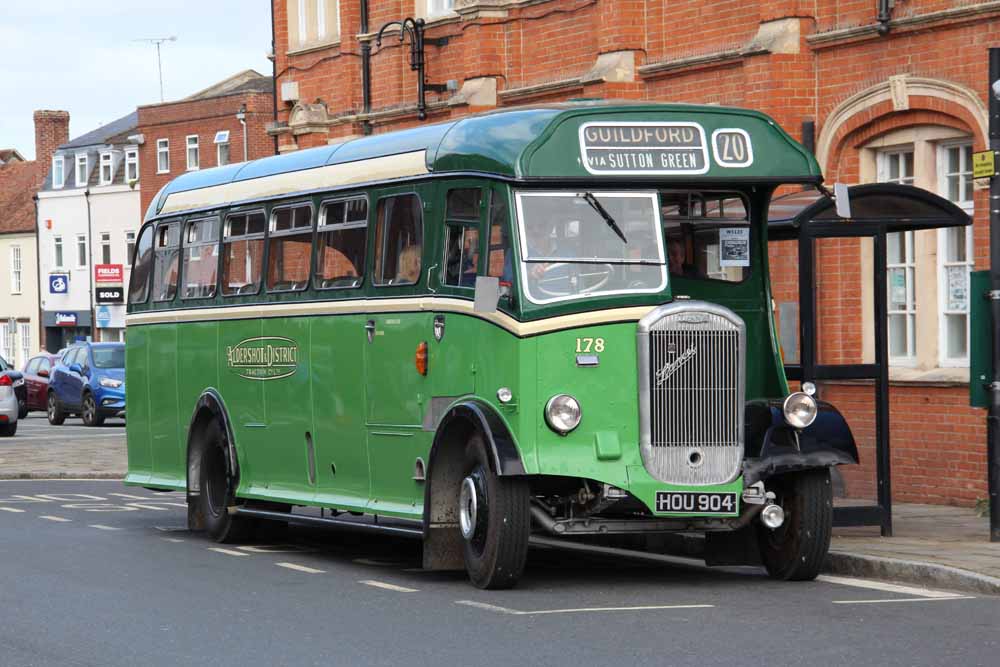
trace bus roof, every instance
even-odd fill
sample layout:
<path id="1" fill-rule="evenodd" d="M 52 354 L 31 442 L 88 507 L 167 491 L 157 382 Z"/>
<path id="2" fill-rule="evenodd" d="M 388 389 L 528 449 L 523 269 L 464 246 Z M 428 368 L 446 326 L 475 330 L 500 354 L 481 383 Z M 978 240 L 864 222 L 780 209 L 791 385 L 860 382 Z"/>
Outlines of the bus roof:
<path id="1" fill-rule="evenodd" d="M 349 140 L 339 143 L 212 169 L 187 173 L 168 183 L 152 201 L 146 218 L 283 196 L 435 174 L 474 173 L 524 181 L 600 181 L 603 187 L 618 182 L 646 181 L 707 184 L 758 183 L 817 183 L 823 180 L 815 158 L 767 116 L 757 111 L 716 106 L 615 102 L 573 102 L 500 110 L 430 125 Z"/>

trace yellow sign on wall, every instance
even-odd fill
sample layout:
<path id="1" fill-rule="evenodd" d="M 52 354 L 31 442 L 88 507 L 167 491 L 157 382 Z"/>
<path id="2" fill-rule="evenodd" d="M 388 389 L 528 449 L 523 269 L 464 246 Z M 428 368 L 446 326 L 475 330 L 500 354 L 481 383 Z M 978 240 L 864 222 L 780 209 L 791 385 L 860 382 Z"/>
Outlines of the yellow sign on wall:
<path id="1" fill-rule="evenodd" d="M 992 149 L 986 151 L 974 152 L 972 156 L 973 168 L 973 179 L 990 178 L 997 174 L 996 163 L 996 154 Z"/>

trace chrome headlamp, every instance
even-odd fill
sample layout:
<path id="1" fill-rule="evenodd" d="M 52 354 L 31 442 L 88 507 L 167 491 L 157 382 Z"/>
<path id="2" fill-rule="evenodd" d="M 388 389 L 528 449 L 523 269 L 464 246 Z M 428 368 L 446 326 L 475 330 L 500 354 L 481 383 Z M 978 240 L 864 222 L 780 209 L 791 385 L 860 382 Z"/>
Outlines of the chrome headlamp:
<path id="1" fill-rule="evenodd" d="M 106 377 L 99 380 L 99 384 L 104 387 L 111 388 L 119 388 L 123 384 L 121 380 Z"/>
<path id="2" fill-rule="evenodd" d="M 783 414 L 786 422 L 795 428 L 800 429 L 808 428 L 814 421 L 818 413 L 818 406 L 816 400 L 811 396 L 803 392 L 795 392 L 788 395 L 784 401 L 783 406 Z"/>
<path id="3" fill-rule="evenodd" d="M 575 398 L 567 394 L 559 394 L 549 399 L 545 406 L 544 413 L 546 421 L 551 429 L 562 435 L 567 434 L 578 426 L 582 417 L 581 407 Z"/>

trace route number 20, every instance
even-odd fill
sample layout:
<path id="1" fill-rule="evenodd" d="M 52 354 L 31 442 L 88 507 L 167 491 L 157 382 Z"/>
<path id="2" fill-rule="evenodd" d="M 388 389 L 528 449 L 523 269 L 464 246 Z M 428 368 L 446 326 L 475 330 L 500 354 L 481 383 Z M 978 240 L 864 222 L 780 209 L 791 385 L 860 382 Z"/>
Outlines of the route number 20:
<path id="1" fill-rule="evenodd" d="M 586 353 L 595 352 L 600 353 L 605 350 L 605 341 L 602 337 L 594 338 L 585 337 L 585 338 L 576 338 L 576 353 Z"/>
<path id="2" fill-rule="evenodd" d="M 713 136 L 714 149 L 716 162 L 723 167 L 746 167 L 753 163 L 752 144 L 748 133 L 740 129 L 728 129 L 714 131 Z"/>

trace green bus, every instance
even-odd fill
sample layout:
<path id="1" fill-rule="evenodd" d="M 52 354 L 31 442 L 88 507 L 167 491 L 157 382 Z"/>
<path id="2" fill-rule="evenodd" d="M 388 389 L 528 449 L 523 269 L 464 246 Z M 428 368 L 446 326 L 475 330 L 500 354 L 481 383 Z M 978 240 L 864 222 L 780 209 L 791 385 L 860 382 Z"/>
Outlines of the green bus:
<path id="1" fill-rule="evenodd" d="M 127 318 L 128 484 L 187 493 L 189 525 L 220 541 L 243 540 L 265 520 L 296 521 L 321 509 L 374 516 L 378 525 L 410 526 L 422 534 L 424 568 L 466 570 L 474 586 L 512 587 L 523 572 L 530 538 L 611 540 L 603 536 L 703 532 L 714 562 L 759 562 L 780 579 L 815 578 L 828 549 L 832 522 L 831 466 L 858 461 L 856 445 L 843 417 L 808 385 L 790 392 L 776 339 L 769 286 L 766 214 L 772 193 L 782 184 L 820 185 L 822 177 L 815 159 L 763 113 L 715 106 L 581 102 L 504 110 L 180 176 L 156 194 L 136 242 Z"/>

